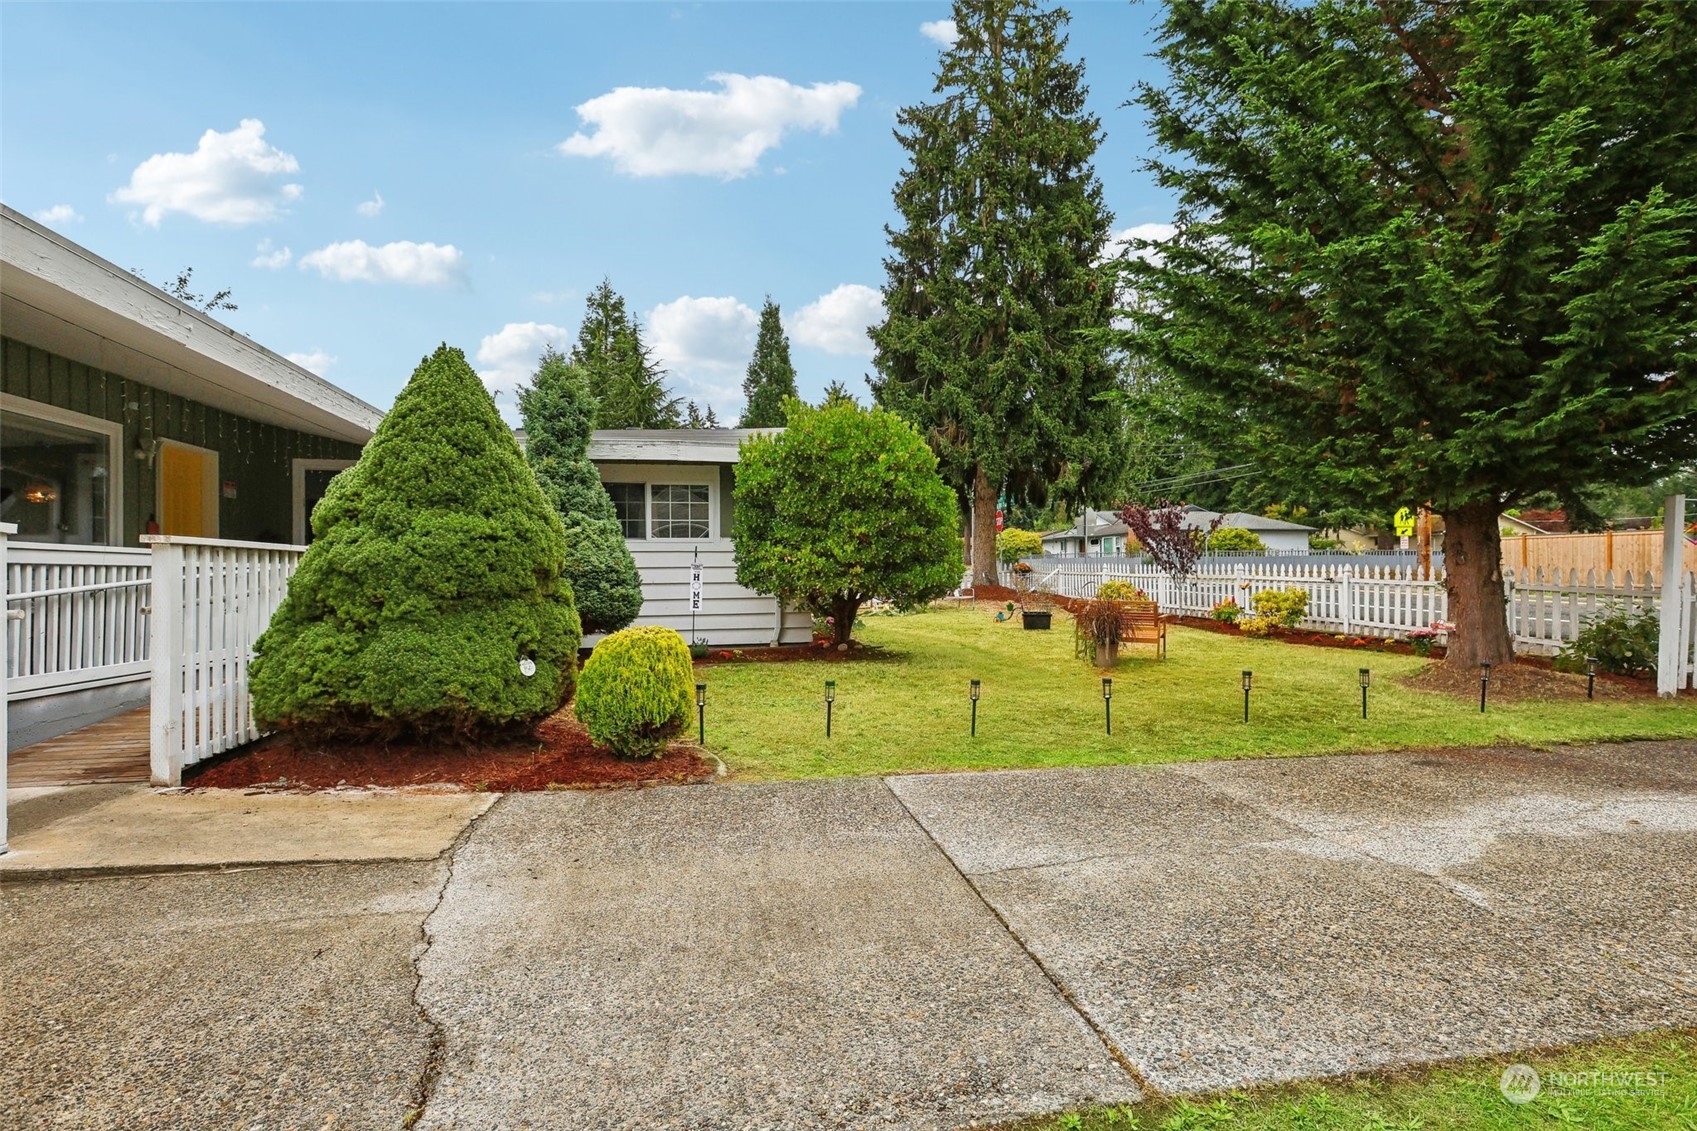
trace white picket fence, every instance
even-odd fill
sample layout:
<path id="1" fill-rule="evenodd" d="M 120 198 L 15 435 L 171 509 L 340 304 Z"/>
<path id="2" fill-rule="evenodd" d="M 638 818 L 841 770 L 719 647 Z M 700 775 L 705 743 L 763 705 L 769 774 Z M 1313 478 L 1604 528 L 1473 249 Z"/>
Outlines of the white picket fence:
<path id="1" fill-rule="evenodd" d="M 5 561 L 6 652 L 5 696 L 12 701 L 145 679 L 150 674 L 148 613 L 151 567 L 149 551 L 114 547 L 10 542 Z"/>
<path id="2" fill-rule="evenodd" d="M 305 547 L 162 536 L 147 539 L 152 545 L 154 650 L 152 667 L 151 775 L 154 785 L 179 785 L 183 769 L 261 736 L 252 713 L 247 676 L 255 642 L 281 601 Z"/>
<path id="3" fill-rule="evenodd" d="M 1308 615 L 1302 626 L 1312 630 L 1364 636 L 1397 637 L 1447 621 L 1447 595 L 1441 580 L 1420 580 L 1413 566 L 1241 563 L 1210 569 L 1205 565 L 1184 582 L 1177 582 L 1152 564 L 1107 558 L 1056 560 L 1036 557 L 1027 560 L 1031 585 L 1070 597 L 1091 597 L 1102 581 L 1115 578 L 1132 582 L 1157 602 L 1164 614 L 1206 616 L 1218 602 L 1231 598 L 1248 613 L 1255 592 L 1299 588 L 1309 594 Z M 1519 651 L 1554 653 L 1590 620 L 1622 607 L 1658 611 L 1662 592 L 1652 573 L 1619 577 L 1504 570 L 1510 628 Z M 1697 609 L 1688 618 L 1687 658 L 1697 654 Z M 1684 576 L 1685 590 L 1697 595 L 1697 578 Z M 1003 584 L 1012 584 L 1011 567 L 1003 566 Z M 1691 668 L 1688 664 L 1681 686 L 1691 686 Z M 1697 596 L 1685 603 L 1697 607 Z"/>

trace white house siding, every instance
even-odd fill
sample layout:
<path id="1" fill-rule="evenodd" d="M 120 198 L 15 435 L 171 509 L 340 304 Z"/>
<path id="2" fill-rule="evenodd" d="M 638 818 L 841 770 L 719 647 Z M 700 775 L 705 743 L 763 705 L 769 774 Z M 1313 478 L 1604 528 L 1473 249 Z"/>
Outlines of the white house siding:
<path id="1" fill-rule="evenodd" d="M 598 458 L 611 446 L 604 437 L 617 437 L 622 445 L 619 454 L 636 454 L 636 444 L 655 434 L 634 438 L 631 433 L 598 433 L 590 453 L 605 483 L 692 484 L 707 486 L 709 499 L 709 537 L 698 539 L 626 538 L 641 577 L 644 602 L 635 623 L 669 626 L 689 640 L 704 639 L 713 648 L 805 643 L 811 640 L 812 619 L 806 611 L 782 610 L 777 600 L 736 584 L 734 546 L 729 537 L 725 493 L 736 454 L 735 446 L 717 445 L 719 462 L 676 461 L 634 462 Z M 690 565 L 697 557 L 703 566 L 702 607 L 692 618 L 690 607 Z M 692 452 L 698 449 L 687 430 L 675 430 L 674 437 L 659 436 L 653 444 L 688 445 Z M 652 510 L 647 511 L 648 533 L 652 532 Z M 599 637 L 589 637 L 585 644 L 593 644 Z"/>

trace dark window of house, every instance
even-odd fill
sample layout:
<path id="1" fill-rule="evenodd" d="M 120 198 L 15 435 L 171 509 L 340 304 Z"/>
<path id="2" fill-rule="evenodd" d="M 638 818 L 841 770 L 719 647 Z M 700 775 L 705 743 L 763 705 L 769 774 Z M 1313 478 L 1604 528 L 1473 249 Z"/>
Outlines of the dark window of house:
<path id="1" fill-rule="evenodd" d="M 613 501 L 616 514 L 624 536 L 628 539 L 641 539 L 645 537 L 645 487 L 641 483 L 615 483 L 604 483 L 605 488 Z"/>

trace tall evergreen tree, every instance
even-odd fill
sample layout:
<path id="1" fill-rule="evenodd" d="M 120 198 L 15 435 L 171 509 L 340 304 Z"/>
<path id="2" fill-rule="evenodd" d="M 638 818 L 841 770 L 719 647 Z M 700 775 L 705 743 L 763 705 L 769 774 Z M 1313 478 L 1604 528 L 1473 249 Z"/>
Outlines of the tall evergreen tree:
<path id="1" fill-rule="evenodd" d="M 1100 141 L 1099 122 L 1086 109 L 1082 65 L 1065 57 L 1064 11 L 1043 11 L 1029 0 L 958 0 L 953 9 L 959 38 L 942 56 L 933 103 L 902 109 L 897 137 L 908 156 L 894 195 L 901 225 L 887 230 L 891 248 L 883 294 L 887 319 L 875 329 L 875 401 L 915 422 L 937 453 L 948 481 L 973 504 L 973 577 L 986 584 L 996 580 L 995 514 L 999 497 L 1040 502 L 1064 474 L 1077 491 L 1089 492 L 1111 469 L 1118 403 L 1105 395 L 1117 386 L 1117 366 L 1109 332 L 1117 271 L 1104 254 L 1112 221 L 1091 163 Z"/>
<path id="2" fill-rule="evenodd" d="M 778 305 L 767 295 L 761 312 L 755 349 L 742 386 L 746 404 L 738 425 L 743 428 L 779 427 L 785 424 L 784 402 L 798 396 L 795 371 L 791 360 L 789 340 L 783 328 Z"/>
<path id="3" fill-rule="evenodd" d="M 1166 88 L 1140 91 L 1167 156 L 1152 164 L 1162 184 L 1179 194 L 1178 234 L 1151 257 L 1126 261 L 1140 305 L 1135 342 L 1140 355 L 1216 399 L 1265 477 L 1288 484 L 1293 500 L 1312 488 L 1386 512 L 1427 502 L 1446 519 L 1445 576 L 1455 627 L 1447 662 L 1462 667 L 1512 658 L 1500 566 L 1499 512 L 1546 491 L 1642 482 L 1697 457 L 1697 58 L 1697 6 L 1682 4 L 1316 0 L 1171 0 L 1160 51 L 1172 77 Z"/>
<path id="4" fill-rule="evenodd" d="M 704 413 L 692 398 L 687 403 L 684 416 L 684 427 L 695 429 L 708 429 L 722 427 L 712 406 L 708 405 Z"/>
<path id="5" fill-rule="evenodd" d="M 680 398 L 672 397 L 665 383 L 665 374 L 653 360 L 651 349 L 642 342 L 639 324 L 626 310 L 625 301 L 604 278 L 587 299 L 585 318 L 569 360 L 583 371 L 596 407 L 596 428 L 673 428 L 681 425 Z"/>
<path id="6" fill-rule="evenodd" d="M 818 407 L 825 408 L 847 403 L 859 407 L 857 400 L 846 384 L 839 380 L 834 379 L 828 384 Z"/>
<path id="7" fill-rule="evenodd" d="M 584 373 L 553 349 L 545 351 L 530 385 L 519 392 L 519 403 L 527 438 L 526 456 L 544 495 L 560 516 L 566 533 L 566 556 L 562 574 L 570 582 L 584 633 L 611 633 L 632 623 L 642 606 L 641 578 L 625 540 L 612 502 L 587 454 L 596 406 Z"/>

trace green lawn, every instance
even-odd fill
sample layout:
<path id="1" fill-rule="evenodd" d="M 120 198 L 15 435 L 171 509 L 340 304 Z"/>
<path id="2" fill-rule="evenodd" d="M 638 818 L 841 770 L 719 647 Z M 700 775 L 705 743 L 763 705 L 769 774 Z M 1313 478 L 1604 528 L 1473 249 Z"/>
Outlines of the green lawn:
<path id="1" fill-rule="evenodd" d="M 1326 1083 L 1306 1083 L 1221 1096 L 1182 1100 L 1160 1099 L 1128 1107 L 1035 1120 L 1013 1125 L 1021 1131 L 1401 1131 L 1506 1131 L 1536 1128 L 1582 1128 L 1594 1131 L 1697 1130 L 1697 1038 L 1689 1033 L 1655 1034 L 1591 1044 L 1546 1054 L 1522 1053 L 1462 1062 L 1441 1068 Z M 1504 1067 L 1512 1063 L 1526 1063 L 1539 1072 L 1543 1091 L 1523 1106 L 1507 1102 L 1498 1087 Z M 1603 1079 L 1589 1073 L 1616 1073 Z"/>
<path id="2" fill-rule="evenodd" d="M 1481 717 L 1474 702 L 1401 688 L 1395 678 L 1415 672 L 1426 662 L 1411 657 L 1294 645 L 1174 628 L 1167 661 L 1155 661 L 1146 648 L 1131 649 L 1114 673 L 1113 736 L 1104 735 L 1100 672 L 1074 656 L 1070 620 L 1057 609 L 1054 630 L 1036 633 L 993 621 L 993 609 L 983 606 L 899 616 L 869 616 L 856 629 L 857 638 L 886 650 L 879 659 L 838 663 L 785 662 L 706 665 L 696 670 L 708 683 L 707 743 L 738 777 L 777 779 L 954 770 L 1116 764 L 1397 749 L 1402 747 L 1690 736 L 1697 733 L 1697 704 L 1649 699 L 1569 700 L 1495 704 Z M 983 680 L 977 738 L 969 738 L 969 679 Z M 1370 719 L 1360 719 L 1359 666 L 1374 670 Z M 823 680 L 837 680 L 832 739 L 824 736 Z M 1239 672 L 1255 671 L 1251 724 L 1243 724 Z"/>

